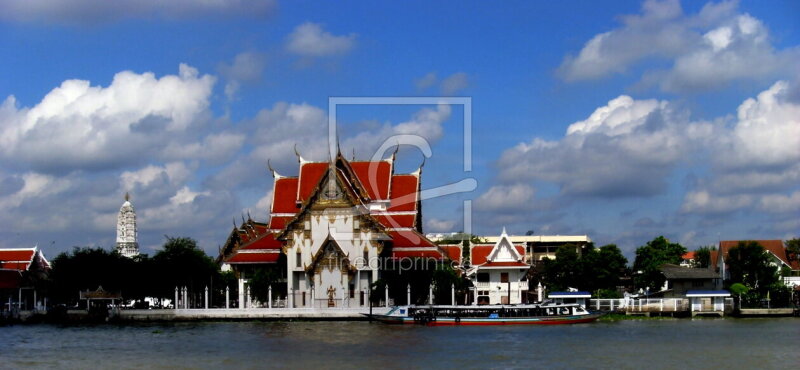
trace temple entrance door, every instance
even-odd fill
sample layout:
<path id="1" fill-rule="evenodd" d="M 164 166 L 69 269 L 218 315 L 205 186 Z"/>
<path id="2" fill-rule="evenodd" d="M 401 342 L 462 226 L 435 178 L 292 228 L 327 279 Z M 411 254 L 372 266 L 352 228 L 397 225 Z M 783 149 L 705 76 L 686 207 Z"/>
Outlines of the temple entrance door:
<path id="1" fill-rule="evenodd" d="M 350 282 L 349 267 L 349 261 L 345 255 L 334 241 L 330 241 L 320 249 L 314 259 L 314 277 L 315 287 L 317 294 L 315 298 L 316 301 L 314 307 L 339 307 L 347 303 L 346 296 L 348 287 Z"/>
<path id="2" fill-rule="evenodd" d="M 322 269 L 319 274 L 319 279 L 321 291 L 324 295 L 322 298 L 328 302 L 323 306 L 336 307 L 336 301 L 341 301 L 341 295 L 343 291 L 342 284 L 342 271 L 337 267 L 332 269 L 326 268 Z"/>

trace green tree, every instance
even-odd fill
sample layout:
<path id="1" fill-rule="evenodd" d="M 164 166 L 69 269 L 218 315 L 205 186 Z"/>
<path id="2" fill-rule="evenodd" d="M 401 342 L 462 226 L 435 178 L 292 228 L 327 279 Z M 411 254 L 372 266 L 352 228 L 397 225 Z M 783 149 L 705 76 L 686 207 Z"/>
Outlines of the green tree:
<path id="1" fill-rule="evenodd" d="M 187 287 L 193 294 L 200 294 L 207 286 L 211 287 L 213 279 L 219 279 L 219 269 L 214 260 L 198 247 L 196 241 L 187 237 L 171 237 L 167 236 L 167 240 L 162 249 L 156 253 L 152 260 L 152 267 L 154 272 L 151 287 L 151 295 L 162 298 L 170 298 L 174 296 L 175 287 Z"/>
<path id="2" fill-rule="evenodd" d="M 663 236 L 659 236 L 646 244 L 637 248 L 633 269 L 635 273 L 634 282 L 636 287 L 643 288 L 648 288 L 653 291 L 656 291 L 662 287 L 665 281 L 665 277 L 661 273 L 659 269 L 663 264 L 679 264 L 686 249 L 678 243 L 672 243 Z"/>
<path id="3" fill-rule="evenodd" d="M 699 248 L 695 252 L 695 261 L 696 267 L 703 268 L 709 268 L 711 261 L 711 251 L 716 249 L 713 247 L 708 246 L 704 246 Z"/>
<path id="4" fill-rule="evenodd" d="M 777 267 L 772 264 L 769 256 L 761 245 L 754 241 L 741 241 L 734 247 L 729 250 L 726 262 L 727 269 L 730 274 L 730 283 L 741 283 L 757 293 L 761 296 L 765 296 L 770 286 L 778 281 Z"/>
<path id="5" fill-rule="evenodd" d="M 278 283 L 283 277 L 277 268 L 264 267 L 254 269 L 252 276 L 249 280 L 250 294 L 257 300 L 261 302 L 267 303 L 269 299 L 269 295 L 270 285 L 273 289 L 273 294 L 272 298 L 274 299 L 278 297 L 279 290 Z"/>
<path id="6" fill-rule="evenodd" d="M 575 244 L 567 244 L 560 247 L 556 250 L 555 259 L 551 259 L 546 257 L 543 260 L 542 278 L 543 282 L 550 291 L 560 291 L 569 288 L 579 288 L 582 281 L 583 271 L 576 248 Z"/>
<path id="7" fill-rule="evenodd" d="M 800 238 L 792 238 L 794 239 L 786 240 L 785 242 L 788 258 L 792 260 L 800 261 Z"/>
<path id="8" fill-rule="evenodd" d="M 88 290 L 94 290 L 101 286 L 108 291 L 121 292 L 124 299 L 139 299 L 143 297 L 143 289 L 140 277 L 145 272 L 136 261 L 98 247 L 94 248 L 88 247 L 82 248 L 76 247 L 70 252 L 63 252 L 54 258 L 50 275 L 51 285 L 51 298 L 60 303 L 71 304 L 77 301 L 79 291 Z"/>
<path id="9" fill-rule="evenodd" d="M 616 287 L 619 283 L 620 276 L 625 273 L 627 260 L 616 245 L 611 244 L 603 246 L 598 249 L 591 244 L 587 245 L 581 256 L 577 252 L 577 246 L 570 243 L 559 248 L 556 252 L 555 259 L 545 259 L 543 263 L 542 280 L 550 291 L 572 288 L 594 292 L 607 296 L 616 296 Z"/>

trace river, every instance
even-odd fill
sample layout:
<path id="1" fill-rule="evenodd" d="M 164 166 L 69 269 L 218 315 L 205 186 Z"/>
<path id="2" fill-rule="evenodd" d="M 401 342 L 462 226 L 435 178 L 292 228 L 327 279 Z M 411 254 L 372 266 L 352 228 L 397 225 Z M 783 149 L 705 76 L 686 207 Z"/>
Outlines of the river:
<path id="1" fill-rule="evenodd" d="M 800 363 L 800 318 L 766 319 L 727 319 L 708 319 L 626 320 L 557 326 L 441 327 L 395 326 L 363 322 L 211 322 L 80 326 L 22 325 L 0 327 L 0 368 L 272 368 L 525 368 L 673 368 L 796 368 Z"/>

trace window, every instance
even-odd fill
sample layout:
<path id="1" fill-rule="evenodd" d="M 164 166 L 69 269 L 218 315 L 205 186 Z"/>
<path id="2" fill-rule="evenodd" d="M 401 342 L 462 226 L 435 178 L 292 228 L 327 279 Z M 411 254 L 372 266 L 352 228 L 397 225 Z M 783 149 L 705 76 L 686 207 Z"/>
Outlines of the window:
<path id="1" fill-rule="evenodd" d="M 509 274 L 507 272 L 503 272 L 502 274 L 501 272 L 501 283 L 508 283 L 509 281 Z"/>
<path id="2" fill-rule="evenodd" d="M 358 219 L 354 219 L 353 222 L 353 228 L 354 230 L 358 230 L 360 227 L 360 221 Z"/>
<path id="3" fill-rule="evenodd" d="M 479 273 L 477 274 L 478 282 L 483 282 L 487 283 L 490 281 L 490 277 L 489 273 Z"/>
<path id="4" fill-rule="evenodd" d="M 296 267 L 298 268 L 302 267 L 302 255 L 300 251 L 296 252 Z"/>
<path id="5" fill-rule="evenodd" d="M 309 220 L 305 220 L 307 221 L 304 221 L 304 230 L 311 230 L 311 222 Z"/>
<path id="6" fill-rule="evenodd" d="M 364 263 L 363 261 L 363 266 L 367 266 L 368 265 L 369 257 L 369 252 L 366 250 L 364 250 L 363 253 L 363 257 Z"/>

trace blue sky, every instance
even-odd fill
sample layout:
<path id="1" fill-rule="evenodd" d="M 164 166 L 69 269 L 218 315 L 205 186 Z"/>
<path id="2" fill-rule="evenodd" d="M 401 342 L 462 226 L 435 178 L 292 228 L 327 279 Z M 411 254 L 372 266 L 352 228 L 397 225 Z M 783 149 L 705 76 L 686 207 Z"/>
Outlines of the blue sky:
<path id="1" fill-rule="evenodd" d="M 329 96 L 460 96 L 472 98 L 473 172 L 462 172 L 462 108 L 442 105 L 346 107 L 337 114 L 343 151 L 366 159 L 390 135 L 414 133 L 428 139 L 434 150 L 423 171 L 423 188 L 434 188 L 472 176 L 479 183 L 476 191 L 428 200 L 422 207 L 427 232 L 463 230 L 462 201 L 473 201 L 473 231 L 496 235 L 504 225 L 511 233 L 586 234 L 600 244 L 617 243 L 629 256 L 637 246 L 661 234 L 692 248 L 726 239 L 796 237 L 800 228 L 800 74 L 800 5 L 792 1 L 692 2 L 663 1 L 565 2 L 505 2 L 501 8 L 490 2 L 284 2 L 245 0 L 215 2 L 130 0 L 115 2 L 6 0 L 0 6 L 0 247 L 41 246 L 49 256 L 76 245 L 113 246 L 116 214 L 127 190 L 138 212 L 142 249 L 151 255 L 166 235 L 194 237 L 212 255 L 243 212 L 266 220 L 272 178 L 266 170 L 267 158 L 281 174 L 296 175 L 295 143 L 304 158 L 324 160 Z M 413 172 L 423 159 L 415 149 L 402 148 L 397 168 Z"/>

